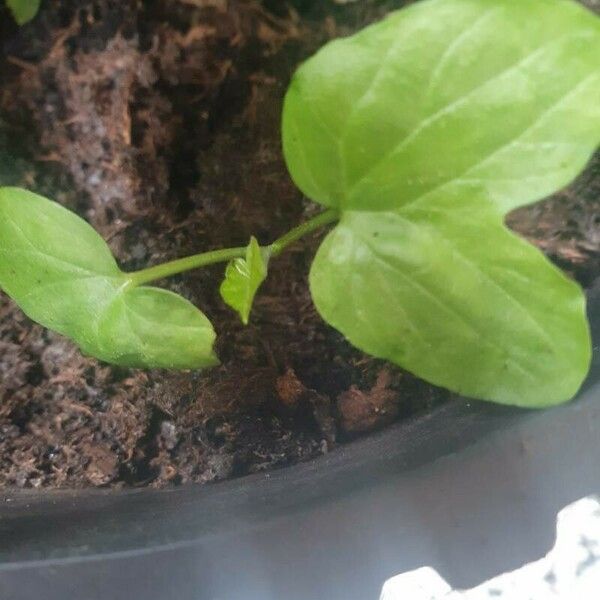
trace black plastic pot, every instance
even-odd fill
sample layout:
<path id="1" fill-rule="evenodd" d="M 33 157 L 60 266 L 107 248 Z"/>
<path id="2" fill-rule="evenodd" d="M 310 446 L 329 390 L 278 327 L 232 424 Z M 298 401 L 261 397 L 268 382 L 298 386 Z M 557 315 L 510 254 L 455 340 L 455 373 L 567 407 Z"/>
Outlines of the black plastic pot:
<path id="1" fill-rule="evenodd" d="M 591 374 L 576 402 L 555 409 L 538 412 L 508 409 L 479 402 L 456 401 L 413 421 L 405 422 L 311 462 L 271 473 L 204 487 L 191 486 L 161 491 L 42 493 L 4 492 L 0 497 L 0 599 L 5 600 L 116 600 L 136 598 L 147 600 L 308 600 L 312 599 L 345 600 L 376 598 L 386 578 L 407 570 L 430 564 L 455 586 L 467 586 L 541 556 L 553 545 L 556 512 L 565 505 L 600 488 L 600 287 L 598 283 L 590 294 L 589 309 L 596 346 Z"/>

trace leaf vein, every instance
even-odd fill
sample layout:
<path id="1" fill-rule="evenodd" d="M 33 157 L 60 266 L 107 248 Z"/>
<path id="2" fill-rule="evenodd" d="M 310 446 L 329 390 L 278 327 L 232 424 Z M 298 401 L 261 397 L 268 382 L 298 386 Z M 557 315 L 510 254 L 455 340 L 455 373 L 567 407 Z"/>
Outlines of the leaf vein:
<path id="1" fill-rule="evenodd" d="M 354 190 L 371 176 L 376 169 L 395 154 L 403 149 L 415 139 L 428 127 L 442 117 L 452 113 L 456 109 L 463 104 L 472 96 L 491 83 L 515 71 L 517 71 L 525 65 L 536 59 L 551 46 L 561 44 L 572 35 L 568 34 L 541 45 L 537 50 L 522 58 L 508 67 L 490 77 L 467 93 L 448 104 L 442 107 L 419 123 L 418 126 L 401 139 L 397 145 L 387 152 L 371 166 L 367 172 L 354 184 Z"/>
<path id="2" fill-rule="evenodd" d="M 574 95 L 580 92 L 582 87 L 588 83 L 593 77 L 598 77 L 597 73 L 591 73 L 582 80 L 576 87 L 549 106 L 541 113 L 537 116 L 533 122 L 514 138 L 505 142 L 489 154 L 468 167 L 463 172 L 457 176 L 440 183 L 403 206 L 398 210 L 410 209 L 415 207 L 435 193 L 449 185 L 468 182 L 467 176 L 471 173 L 485 164 L 489 161 L 494 159 L 497 155 L 511 147 L 534 129 L 550 114 L 561 106 Z"/>
<path id="3" fill-rule="evenodd" d="M 504 347 L 482 335 L 480 331 L 463 315 L 453 307 L 446 305 L 434 294 L 416 278 L 408 276 L 404 271 L 392 263 L 386 260 L 367 240 L 363 240 L 377 262 L 390 269 L 397 274 L 411 286 L 419 290 L 421 294 L 428 298 L 444 312 L 456 318 L 472 332 L 478 340 L 487 345 L 500 351 L 504 359 L 513 363 L 515 367 L 530 379 L 534 379 L 533 375 L 519 364 Z M 415 224 L 409 223 L 413 226 Z"/>

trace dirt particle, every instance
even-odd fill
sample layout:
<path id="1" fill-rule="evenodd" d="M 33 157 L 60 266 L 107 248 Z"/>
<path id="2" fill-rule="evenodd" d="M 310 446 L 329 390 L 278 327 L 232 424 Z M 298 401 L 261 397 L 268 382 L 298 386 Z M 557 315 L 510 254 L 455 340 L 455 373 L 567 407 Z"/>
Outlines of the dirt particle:
<path id="1" fill-rule="evenodd" d="M 288 408 L 292 408 L 296 407 L 306 391 L 306 387 L 300 382 L 295 373 L 291 368 L 288 368 L 284 375 L 277 378 L 276 385 L 277 394 L 282 403 Z"/>
<path id="2" fill-rule="evenodd" d="M 365 392 L 354 386 L 337 397 L 337 406 L 341 416 L 341 426 L 346 433 L 356 433 L 374 430 L 392 422 L 399 413 L 399 395 L 397 391 L 390 389 L 391 375 L 388 369 L 384 368 L 379 371 L 376 382 L 370 390 Z"/>
<path id="3" fill-rule="evenodd" d="M 117 468 L 118 460 L 114 453 L 108 448 L 99 444 L 87 447 L 87 455 L 89 459 L 89 463 L 86 469 L 85 474 L 90 483 L 95 486 L 100 486 L 109 483 L 117 474 Z"/>
<path id="4" fill-rule="evenodd" d="M 160 435 L 162 442 L 164 446 L 167 450 L 172 450 L 177 446 L 178 440 L 177 429 L 174 423 L 170 421 L 162 421 L 160 428 Z"/>

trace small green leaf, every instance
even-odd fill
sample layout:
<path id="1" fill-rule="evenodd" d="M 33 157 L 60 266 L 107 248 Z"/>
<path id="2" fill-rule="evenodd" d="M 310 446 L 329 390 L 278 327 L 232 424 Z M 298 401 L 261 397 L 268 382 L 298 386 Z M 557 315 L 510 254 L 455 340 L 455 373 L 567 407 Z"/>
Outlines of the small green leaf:
<path id="1" fill-rule="evenodd" d="M 268 253 L 260 247 L 256 239 L 252 237 L 247 249 L 245 258 L 236 258 L 227 265 L 224 280 L 220 288 L 220 293 L 225 303 L 238 312 L 243 323 L 247 325 L 255 295 L 261 284 L 266 279 L 268 266 Z"/>
<path id="2" fill-rule="evenodd" d="M 570 399 L 579 387 L 590 365 L 590 343 L 583 292 L 536 251 L 504 228 L 503 217 L 511 209 L 541 199 L 570 182 L 581 170 L 600 141 L 600 19 L 572 0 L 432 0 L 415 3 L 352 37 L 328 44 L 297 71 L 286 97 L 283 120 L 284 153 L 291 175 L 303 192 L 317 202 L 341 210 L 341 223 L 324 241 L 311 270 L 311 291 L 320 314 L 360 348 L 376 356 L 386 358 L 428 380 L 465 395 L 523 406 L 545 406 Z"/>
<path id="3" fill-rule="evenodd" d="M 12 12 L 16 22 L 20 25 L 27 23 L 35 17 L 39 10 L 41 0 L 6 0 L 7 4 Z"/>
<path id="4" fill-rule="evenodd" d="M 168 291 L 151 287 L 135 287 L 126 273 L 120 270 L 106 243 L 86 222 L 56 203 L 30 192 L 15 188 L 0 188 L 0 287 L 35 321 L 74 340 L 84 352 L 107 362 L 129 367 L 199 368 L 213 365 L 218 361 L 212 349 L 215 333 L 208 319 L 186 299 Z"/>

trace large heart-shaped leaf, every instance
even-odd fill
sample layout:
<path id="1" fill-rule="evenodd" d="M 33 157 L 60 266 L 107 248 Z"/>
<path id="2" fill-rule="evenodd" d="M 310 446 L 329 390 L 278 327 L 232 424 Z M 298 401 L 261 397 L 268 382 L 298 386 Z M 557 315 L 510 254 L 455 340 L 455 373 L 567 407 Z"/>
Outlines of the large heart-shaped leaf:
<path id="1" fill-rule="evenodd" d="M 507 230 L 484 203 L 455 197 L 451 209 L 410 208 L 389 212 L 345 211 L 340 223 L 321 246 L 312 268 L 310 282 L 315 304 L 325 320 L 344 333 L 354 345 L 373 355 L 399 364 L 429 381 L 470 397 L 525 406 L 547 405 L 568 399 L 577 391 L 587 371 L 591 354 L 584 299 L 579 287 L 548 262 L 540 252 Z"/>
<path id="2" fill-rule="evenodd" d="M 414 202 L 425 202 L 432 191 L 458 189 L 466 194 L 482 190 L 503 211 L 540 199 L 569 182 L 582 168 L 600 139 L 600 19 L 570 0 L 428 0 L 402 10 L 351 38 L 330 43 L 299 69 L 286 96 L 283 124 L 284 151 L 294 181 L 312 199 L 327 206 L 361 210 L 389 210 Z"/>
<path id="3" fill-rule="evenodd" d="M 215 333 L 208 319 L 188 301 L 174 293 L 154 287 L 136 287 L 130 277 L 119 269 L 106 243 L 86 222 L 54 202 L 29 192 L 15 188 L 0 188 L 0 287 L 15 300 L 28 316 L 39 323 L 72 339 L 88 354 L 114 364 L 135 367 L 197 368 L 214 365 L 217 361 L 212 349 Z"/>
<path id="4" fill-rule="evenodd" d="M 404 366 L 423 378 L 466 395 L 513 404 L 539 406 L 564 401 L 574 394 L 588 370 L 591 350 L 583 294 L 538 252 L 505 230 L 502 217 L 512 208 L 541 199 L 571 181 L 586 163 L 600 139 L 600 20 L 571 0 L 427 0 L 400 11 L 355 36 L 329 44 L 298 70 L 286 98 L 283 123 L 284 154 L 292 176 L 304 193 L 321 204 L 340 209 L 341 222 L 322 245 L 311 271 L 311 289 L 319 313 L 361 349 Z"/>

